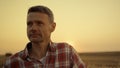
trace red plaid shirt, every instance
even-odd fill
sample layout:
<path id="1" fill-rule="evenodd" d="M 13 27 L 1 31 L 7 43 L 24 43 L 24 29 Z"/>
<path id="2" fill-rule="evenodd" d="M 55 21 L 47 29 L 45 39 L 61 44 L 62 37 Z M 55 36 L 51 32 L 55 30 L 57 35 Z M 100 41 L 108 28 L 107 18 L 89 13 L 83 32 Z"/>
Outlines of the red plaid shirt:
<path id="1" fill-rule="evenodd" d="M 83 62 L 80 58 L 77 53 L 73 48 L 73 47 L 66 43 L 51 43 L 53 44 L 49 45 L 48 50 L 46 54 L 46 56 L 39 60 L 34 59 L 29 57 L 29 56 L 28 52 L 32 45 L 30 44 L 32 43 L 28 43 L 26 48 L 24 48 L 26 49 L 22 51 L 17 53 L 6 60 L 6 62 L 4 66 L 4 68 L 86 68 Z"/>

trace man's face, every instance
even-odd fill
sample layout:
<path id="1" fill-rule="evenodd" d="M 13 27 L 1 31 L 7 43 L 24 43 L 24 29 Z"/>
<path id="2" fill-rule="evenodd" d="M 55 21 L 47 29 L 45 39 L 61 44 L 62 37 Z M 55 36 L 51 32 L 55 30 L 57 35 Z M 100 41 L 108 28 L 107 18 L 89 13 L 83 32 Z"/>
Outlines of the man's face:
<path id="1" fill-rule="evenodd" d="M 50 21 L 48 15 L 44 13 L 36 12 L 32 12 L 28 14 L 27 19 L 27 35 L 30 41 L 33 42 L 39 43 L 40 41 L 40 43 L 45 41 L 49 41 L 50 39 L 51 32 L 53 32 L 55 28 L 55 23 L 51 22 Z"/>

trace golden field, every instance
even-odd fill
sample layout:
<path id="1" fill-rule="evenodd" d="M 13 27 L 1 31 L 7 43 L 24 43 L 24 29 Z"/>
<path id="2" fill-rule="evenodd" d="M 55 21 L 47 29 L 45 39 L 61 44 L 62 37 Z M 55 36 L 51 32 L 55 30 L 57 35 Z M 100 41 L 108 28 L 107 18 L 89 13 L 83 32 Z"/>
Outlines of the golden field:
<path id="1" fill-rule="evenodd" d="M 81 53 L 79 54 L 83 61 L 86 63 L 87 67 L 88 68 L 120 68 L 120 52 L 97 52 L 95 53 Z"/>

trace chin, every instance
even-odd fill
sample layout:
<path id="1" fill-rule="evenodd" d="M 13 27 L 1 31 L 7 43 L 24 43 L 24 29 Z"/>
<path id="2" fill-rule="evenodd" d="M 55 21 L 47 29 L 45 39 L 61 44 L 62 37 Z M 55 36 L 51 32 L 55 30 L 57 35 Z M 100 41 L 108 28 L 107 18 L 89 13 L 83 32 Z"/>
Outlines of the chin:
<path id="1" fill-rule="evenodd" d="M 39 40 L 31 39 L 33 40 L 29 40 L 34 43 L 39 43 L 43 42 L 43 40 Z"/>

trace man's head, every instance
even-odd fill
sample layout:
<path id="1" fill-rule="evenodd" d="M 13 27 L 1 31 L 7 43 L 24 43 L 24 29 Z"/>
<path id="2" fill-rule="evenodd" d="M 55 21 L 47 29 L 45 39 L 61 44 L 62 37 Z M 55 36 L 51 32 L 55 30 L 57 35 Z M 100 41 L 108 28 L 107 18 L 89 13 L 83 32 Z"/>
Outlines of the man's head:
<path id="1" fill-rule="evenodd" d="M 52 12 L 48 7 L 44 6 L 34 6 L 30 8 L 29 7 L 28 14 L 32 12 L 38 12 L 47 14 L 50 19 L 51 22 L 54 22 L 54 16 Z"/>
<path id="2" fill-rule="evenodd" d="M 27 18 L 27 34 L 30 41 L 35 43 L 39 43 L 43 42 L 50 41 L 50 37 L 52 32 L 54 31 L 56 24 L 54 23 L 54 19 L 52 11 L 48 8 L 44 6 L 34 6 L 30 8 L 29 7 Z"/>

